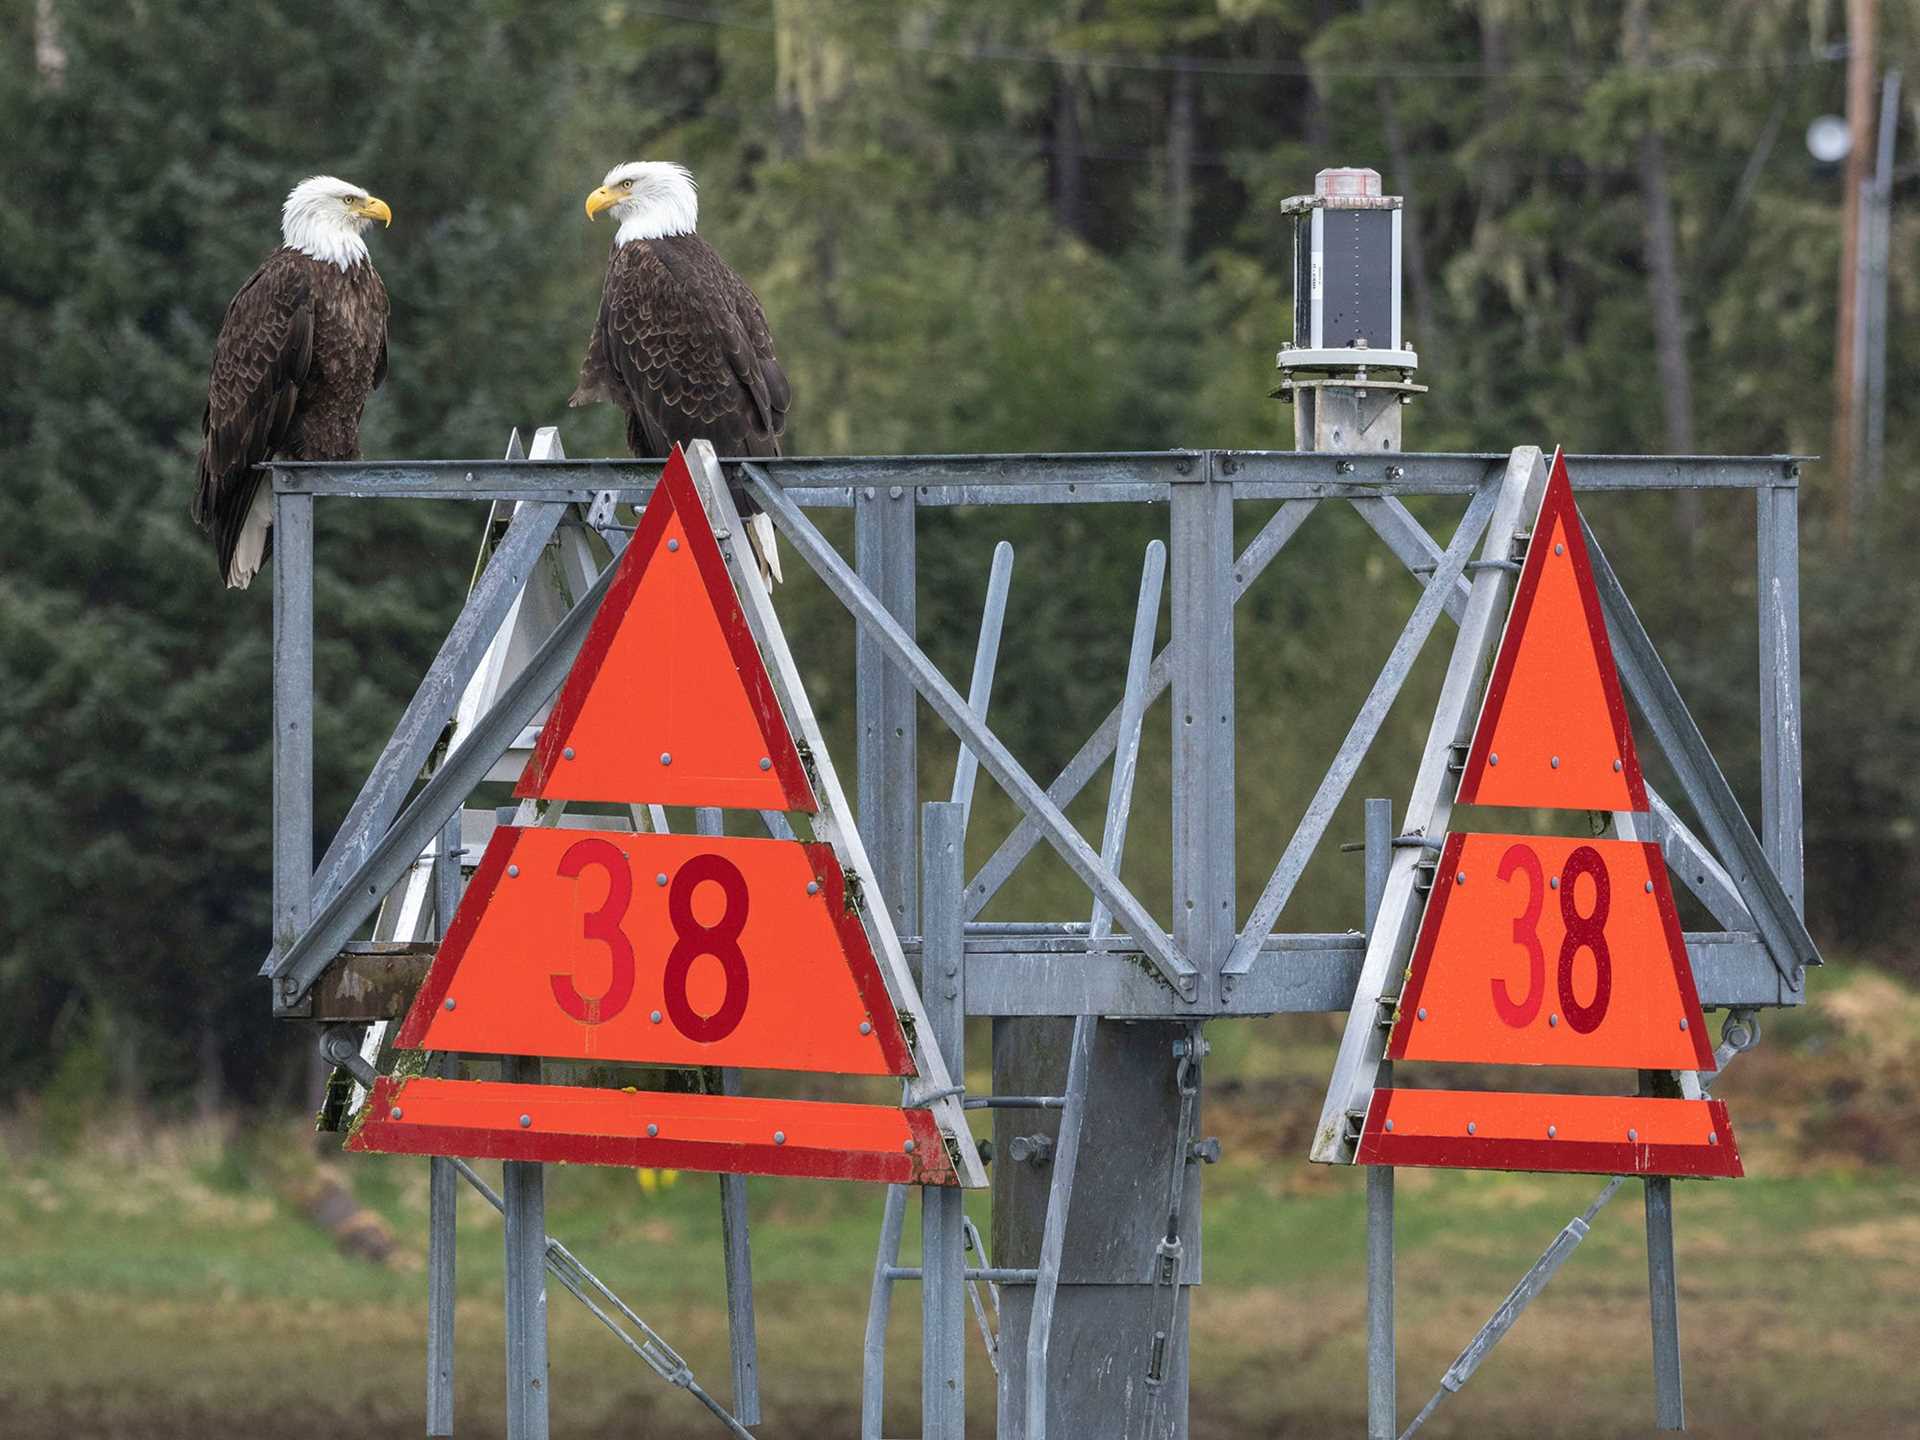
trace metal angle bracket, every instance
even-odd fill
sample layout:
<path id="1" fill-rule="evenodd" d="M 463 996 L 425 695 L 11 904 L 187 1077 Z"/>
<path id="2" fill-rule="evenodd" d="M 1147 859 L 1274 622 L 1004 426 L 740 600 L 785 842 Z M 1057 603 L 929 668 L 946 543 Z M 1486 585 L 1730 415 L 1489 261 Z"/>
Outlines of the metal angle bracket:
<path id="1" fill-rule="evenodd" d="M 1427 894 L 1420 884 L 1422 868 L 1432 865 L 1423 848 L 1395 848 L 1385 887 L 1309 1157 L 1321 1163 L 1351 1163 L 1357 1150 L 1350 1116 L 1367 1113 L 1388 1037 L 1379 1022 L 1382 995 L 1399 988 Z M 1454 756 L 1469 740 L 1515 582 L 1512 571 L 1492 565 L 1476 571 L 1404 818 L 1404 832 L 1433 838 L 1446 830 L 1455 786 Z M 1507 560 L 1517 537 L 1529 529 L 1550 475 L 1540 448 L 1524 445 L 1512 451 L 1478 556 L 1483 560 Z"/>
<path id="2" fill-rule="evenodd" d="M 745 532 L 710 443 L 696 440 L 685 452 L 689 471 L 714 533 L 783 710 L 796 727 L 798 741 L 811 756 L 819 811 L 813 822 L 816 838 L 830 845 L 843 869 L 858 882 L 861 893 L 871 896 L 880 893 L 864 844 L 850 820 L 851 810 L 750 548 L 739 543 Z M 908 1107 L 928 1109 L 946 1142 L 955 1169 L 963 1186 L 978 1188 L 987 1184 L 985 1169 L 966 1122 L 959 1090 L 939 1050 L 926 1040 L 934 1033 L 886 906 L 867 903 L 859 911 L 894 1004 L 903 1019 L 917 1074 L 909 1084 Z"/>

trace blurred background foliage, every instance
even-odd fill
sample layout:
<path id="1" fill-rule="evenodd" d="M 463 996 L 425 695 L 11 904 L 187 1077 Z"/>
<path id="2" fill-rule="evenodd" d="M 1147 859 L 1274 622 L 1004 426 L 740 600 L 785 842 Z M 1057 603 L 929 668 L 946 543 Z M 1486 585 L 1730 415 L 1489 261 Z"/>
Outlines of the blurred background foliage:
<path id="1" fill-rule="evenodd" d="M 11 814 L 0 879 L 0 1086 L 179 1108 L 292 1099 L 307 1057 L 271 1024 L 255 970 L 267 937 L 269 585 L 225 595 L 186 512 L 208 354 L 227 300 L 276 240 L 280 199 L 306 173 L 345 174 L 391 201 L 397 220 L 372 246 L 393 297 L 391 380 L 367 413 L 368 455 L 497 455 L 510 426 L 560 423 L 571 455 L 622 453 L 612 412 L 565 412 L 610 236 L 582 222 L 580 198 L 613 162 L 673 157 L 700 178 L 703 231 L 760 292 L 798 392 L 789 448 L 802 453 L 1287 446 L 1292 415 L 1267 395 L 1287 319 L 1290 230 L 1279 207 L 1324 165 L 1374 165 L 1409 202 L 1406 315 L 1432 393 L 1408 412 L 1409 449 L 1816 452 L 1828 447 L 1841 185 L 1799 142 L 1808 119 L 1843 107 L 1840 5 L 1819 0 L 1449 0 L 630 0 L 152 3 L 0 0 L 0 715 L 0 776 Z M 1905 554 L 1920 531 L 1911 376 L 1920 359 L 1898 322 L 1915 304 L 1910 178 L 1895 197 L 1888 482 L 1849 536 L 1836 523 L 1848 500 L 1830 468 L 1808 467 L 1803 512 L 1809 910 L 1823 942 L 1908 965 L 1920 793 L 1920 578 Z M 950 676 L 965 676 L 992 542 L 1010 537 L 1021 551 L 994 724 L 1046 779 L 1117 698 L 1141 549 L 1164 515 L 1079 508 L 922 516 L 921 637 Z M 1241 607 L 1241 895 L 1256 893 L 1418 591 L 1354 516 L 1325 510 Z M 471 505 L 333 504 L 321 508 L 319 817 L 339 816 L 461 600 L 481 521 Z M 1596 501 L 1592 516 L 1735 787 L 1758 813 L 1752 499 L 1713 495 Z M 850 737 L 851 629 L 804 578 L 781 597 L 833 734 Z M 1441 662 L 1433 655 L 1403 697 L 1352 794 L 1404 794 Z M 1166 718 L 1151 723 L 1129 877 L 1165 913 Z M 1281 925 L 1302 930 L 1357 924 L 1358 866 L 1328 845 Z M 1038 856 L 995 914 L 1078 915 L 1087 899 Z M 1883 59 L 1920 74 L 1911 6 L 1883 6 Z M 929 795 L 943 793 L 953 748 L 930 725 L 921 742 Z M 1010 809 L 983 786 L 976 860 L 1005 832 Z M 1459 507 L 1428 506 L 1422 518 L 1449 530 Z"/>

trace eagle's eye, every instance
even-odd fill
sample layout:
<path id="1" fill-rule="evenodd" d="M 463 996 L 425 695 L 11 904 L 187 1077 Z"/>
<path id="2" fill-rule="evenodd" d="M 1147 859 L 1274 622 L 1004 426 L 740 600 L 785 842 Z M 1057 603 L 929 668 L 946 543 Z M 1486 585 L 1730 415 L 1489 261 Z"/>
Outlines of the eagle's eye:
<path id="1" fill-rule="evenodd" d="M 622 180 L 622 189 L 631 190 L 634 184 L 634 179 L 631 177 Z"/>

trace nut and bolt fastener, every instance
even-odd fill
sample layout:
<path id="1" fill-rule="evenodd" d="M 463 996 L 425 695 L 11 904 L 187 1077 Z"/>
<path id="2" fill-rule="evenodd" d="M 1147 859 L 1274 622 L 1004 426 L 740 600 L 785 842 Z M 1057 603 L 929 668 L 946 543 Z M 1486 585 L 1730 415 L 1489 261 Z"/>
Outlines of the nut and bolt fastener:
<path id="1" fill-rule="evenodd" d="M 1615 773 L 1621 772 L 1623 767 L 1622 761 L 1616 758 L 1613 762 L 1612 768 Z"/>
<path id="2" fill-rule="evenodd" d="M 762 756 L 759 761 L 759 767 L 762 772 L 771 770 L 771 758 Z"/>
<path id="3" fill-rule="evenodd" d="M 776 1145 L 784 1145 L 786 1138 L 783 1131 L 776 1130 L 773 1135 L 773 1140 Z"/>
<path id="4" fill-rule="evenodd" d="M 910 1138 L 903 1143 L 903 1151 L 906 1153 L 913 1153 L 916 1148 L 916 1142 Z"/>
<path id="5" fill-rule="evenodd" d="M 1557 1126 L 1550 1124 L 1547 1128 L 1547 1132 L 1548 1138 L 1556 1138 L 1557 1134 Z"/>
<path id="6" fill-rule="evenodd" d="M 858 1027 L 860 1035 L 865 1036 L 872 1034 L 872 1026 L 870 1022 L 866 1021 L 862 1021 Z"/>
<path id="7" fill-rule="evenodd" d="M 650 1138 L 658 1135 L 658 1127 L 657 1123 L 649 1123 L 647 1126 L 647 1134 Z"/>
<path id="8" fill-rule="evenodd" d="M 1560 758 L 1556 755 L 1550 758 L 1550 768 L 1558 769 L 1560 765 Z"/>
<path id="9" fill-rule="evenodd" d="M 1427 1019 L 1428 1010 L 1424 1007 L 1417 1008 L 1417 1019 L 1423 1021 Z"/>
<path id="10" fill-rule="evenodd" d="M 1683 1016 L 1679 1021 L 1679 1030 L 1686 1031 L 1689 1027 L 1689 1021 Z"/>
<path id="11" fill-rule="evenodd" d="M 449 997 L 444 1000 L 444 1008 L 448 1011 L 453 1011 L 456 1007 L 456 1002 L 454 998 Z"/>
<path id="12" fill-rule="evenodd" d="M 1712 1145 L 1718 1145 L 1717 1132 L 1709 1131 L 1709 1143 Z"/>
<path id="13" fill-rule="evenodd" d="M 662 887 L 667 886 L 668 878 L 664 872 L 656 873 L 656 885 Z"/>
<path id="14" fill-rule="evenodd" d="M 522 1114 L 519 1118 L 520 1128 L 530 1128 L 532 1122 L 530 1114 Z"/>
<path id="15" fill-rule="evenodd" d="M 515 864 L 510 864 L 507 868 L 507 873 L 510 878 L 514 878 L 518 876 L 519 872 L 519 867 Z"/>
<path id="16" fill-rule="evenodd" d="M 1559 1016 L 1555 1013 L 1550 1013 L 1549 1018 L 1549 1024 L 1550 1028 L 1556 1028 L 1559 1023 Z"/>
<path id="17" fill-rule="evenodd" d="M 1037 1168 L 1050 1163 L 1053 1154 L 1054 1142 L 1051 1137 L 1044 1135 L 1020 1135 L 1014 1137 L 1009 1146 L 1009 1153 L 1014 1162 L 1027 1163 Z"/>
<path id="18" fill-rule="evenodd" d="M 1651 894 L 1654 890 L 1654 882 L 1650 879 L 1643 883 L 1645 892 Z"/>
<path id="19" fill-rule="evenodd" d="M 1564 555 L 1564 545 L 1560 543 L 1555 543 L 1554 550 L 1555 555 Z"/>
<path id="20" fill-rule="evenodd" d="M 402 1108 L 399 1106 L 395 1106 L 390 1109 L 390 1118 L 394 1120 L 398 1120 L 402 1118 Z"/>
<path id="21" fill-rule="evenodd" d="M 670 552 L 677 552 L 679 548 L 679 540 L 670 538 L 667 543 L 667 547 Z"/>
<path id="22" fill-rule="evenodd" d="M 1216 1137 L 1207 1137 L 1189 1144 L 1189 1154 L 1191 1159 L 1200 1163 L 1210 1165 L 1218 1163 L 1222 1154 L 1221 1141 Z"/>
<path id="23" fill-rule="evenodd" d="M 1637 1129 L 1630 1127 L 1627 1133 L 1627 1137 L 1630 1142 L 1637 1142 Z"/>
<path id="24" fill-rule="evenodd" d="M 1500 762 L 1497 753 L 1490 753 L 1489 758 L 1489 764 L 1495 766 Z"/>
<path id="25" fill-rule="evenodd" d="M 1477 1127 L 1475 1122 L 1469 1121 L 1467 1127 L 1467 1132 L 1470 1136 L 1476 1134 Z"/>
<path id="26" fill-rule="evenodd" d="M 666 766 L 672 764 L 672 755 L 668 752 L 662 752 L 660 759 L 660 764 Z"/>
<path id="27" fill-rule="evenodd" d="M 1385 1121 L 1384 1128 L 1388 1133 L 1394 1130 L 1394 1121 L 1390 1118 Z"/>
<path id="28" fill-rule="evenodd" d="M 662 1022 L 662 1012 L 658 1010 L 653 1010 L 650 1014 L 650 1019 L 651 1023 L 658 1024 Z"/>
<path id="29" fill-rule="evenodd" d="M 820 886 L 818 880 L 808 882 L 806 889 L 807 895 L 814 895 L 819 892 Z"/>
<path id="30" fill-rule="evenodd" d="M 1550 876 L 1548 880 L 1549 889 L 1559 889 L 1559 876 Z"/>
<path id="31" fill-rule="evenodd" d="M 1462 885 L 1466 884 L 1466 876 L 1464 870 L 1456 873 L 1456 883 Z"/>
<path id="32" fill-rule="evenodd" d="M 573 747 L 569 746 L 563 749 L 563 758 L 567 760 L 573 760 L 575 757 L 575 751 Z"/>

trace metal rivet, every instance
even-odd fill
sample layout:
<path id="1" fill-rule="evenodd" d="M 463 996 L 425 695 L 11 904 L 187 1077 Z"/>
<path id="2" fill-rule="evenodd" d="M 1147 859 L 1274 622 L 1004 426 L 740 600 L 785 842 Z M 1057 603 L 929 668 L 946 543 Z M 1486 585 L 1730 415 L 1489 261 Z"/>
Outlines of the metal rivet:
<path id="1" fill-rule="evenodd" d="M 1548 882 L 1550 889 L 1557 889 L 1559 885 L 1559 876 L 1550 876 Z"/>
<path id="2" fill-rule="evenodd" d="M 1557 1126 L 1550 1124 L 1547 1128 L 1547 1132 L 1548 1138 L 1556 1138 L 1557 1134 Z"/>
<path id="3" fill-rule="evenodd" d="M 1417 1009 L 1417 1018 L 1422 1021 L 1427 1020 L 1427 1010 L 1424 1006 Z"/>
<path id="4" fill-rule="evenodd" d="M 759 761 L 759 769 L 764 772 L 771 770 L 771 761 L 769 757 L 761 757 Z"/>
<path id="5" fill-rule="evenodd" d="M 677 552 L 679 548 L 679 540 L 670 538 L 667 543 L 667 547 L 670 552 Z"/>
<path id="6" fill-rule="evenodd" d="M 670 765 L 672 761 L 671 753 L 663 752 L 660 757 L 660 762 L 663 766 Z"/>
<path id="7" fill-rule="evenodd" d="M 662 1012 L 658 1010 L 653 1010 L 650 1014 L 650 1019 L 651 1023 L 658 1024 L 662 1022 Z"/>
<path id="8" fill-rule="evenodd" d="M 1550 1028 L 1557 1028 L 1559 1021 L 1558 1013 L 1550 1013 L 1549 1018 L 1549 1024 Z"/>
<path id="9" fill-rule="evenodd" d="M 1712 1145 L 1717 1145 L 1717 1132 L 1710 1131 L 1709 1136 L 1709 1143 Z"/>
<path id="10" fill-rule="evenodd" d="M 1550 758 L 1550 768 L 1558 769 L 1560 765 L 1560 758 L 1556 755 Z"/>
<path id="11" fill-rule="evenodd" d="M 806 888 L 807 895 L 814 895 L 819 892 L 820 886 L 818 881 L 809 881 Z"/>
<path id="12" fill-rule="evenodd" d="M 1554 547 L 1555 556 L 1564 555 L 1564 545 L 1561 543 L 1556 543 Z"/>
<path id="13" fill-rule="evenodd" d="M 657 1136 L 659 1127 L 656 1123 L 649 1123 L 647 1127 L 647 1136 L 652 1137 Z"/>
<path id="14" fill-rule="evenodd" d="M 1456 873 L 1456 883 L 1463 885 L 1466 881 L 1466 876 L 1463 870 Z"/>
<path id="15" fill-rule="evenodd" d="M 1654 889 L 1654 882 L 1650 879 L 1644 883 L 1644 887 L 1646 893 L 1653 893 Z"/>
<path id="16" fill-rule="evenodd" d="M 573 760 L 575 757 L 575 749 L 570 746 L 563 749 L 563 758 L 567 760 Z"/>
<path id="17" fill-rule="evenodd" d="M 1392 1119 L 1387 1119 L 1384 1124 L 1384 1128 L 1388 1133 L 1394 1130 L 1394 1123 Z"/>
<path id="18" fill-rule="evenodd" d="M 1612 768 L 1615 773 L 1621 772 L 1623 765 L 1621 760 L 1617 758 L 1613 761 Z"/>
<path id="19" fill-rule="evenodd" d="M 911 1153 L 915 1151 L 916 1147 L 916 1143 L 913 1139 L 909 1139 L 904 1142 L 903 1148 L 906 1153 Z"/>
<path id="20" fill-rule="evenodd" d="M 1495 766 L 1500 762 L 1497 753 L 1489 755 L 1489 764 Z"/>
<path id="21" fill-rule="evenodd" d="M 776 1145 L 784 1145 L 786 1138 L 783 1131 L 776 1130 L 773 1135 L 773 1140 Z"/>
<path id="22" fill-rule="evenodd" d="M 1637 1142 L 1637 1129 L 1630 1128 L 1627 1133 L 1628 1138 L 1630 1142 Z"/>
<path id="23" fill-rule="evenodd" d="M 870 1022 L 862 1021 L 859 1026 L 859 1033 L 864 1036 L 872 1034 L 872 1026 Z"/>
<path id="24" fill-rule="evenodd" d="M 664 872 L 656 873 L 656 882 L 657 886 L 663 887 L 668 884 L 668 877 Z"/>
<path id="25" fill-rule="evenodd" d="M 398 1106 L 393 1106 L 390 1111 L 390 1118 L 394 1120 L 398 1120 L 402 1118 L 402 1108 Z"/>
<path id="26" fill-rule="evenodd" d="M 1475 1135 L 1477 1128 L 1475 1122 L 1469 1121 L 1467 1127 L 1467 1133 L 1470 1135 Z"/>
<path id="27" fill-rule="evenodd" d="M 1682 1031 L 1686 1031 L 1689 1027 L 1689 1021 L 1684 1017 L 1679 1020 L 1679 1029 Z"/>
<path id="28" fill-rule="evenodd" d="M 530 1114 L 522 1114 L 519 1118 L 520 1128 L 530 1128 L 532 1122 Z"/>
<path id="29" fill-rule="evenodd" d="M 444 1008 L 449 1011 L 455 1010 L 456 1006 L 455 998 L 449 997 L 444 1002 Z"/>
<path id="30" fill-rule="evenodd" d="M 519 867 L 515 864 L 510 864 L 507 868 L 507 875 L 511 878 L 517 877 L 519 873 Z"/>

